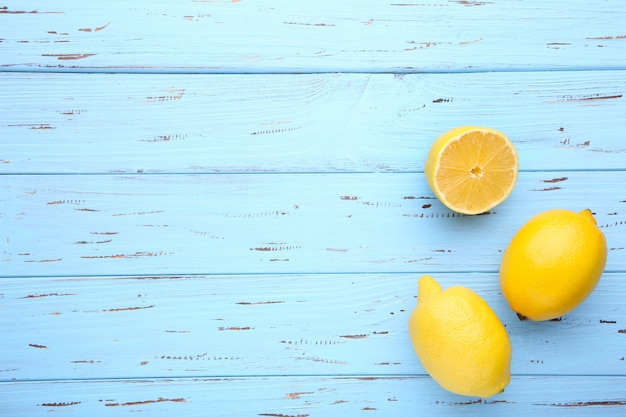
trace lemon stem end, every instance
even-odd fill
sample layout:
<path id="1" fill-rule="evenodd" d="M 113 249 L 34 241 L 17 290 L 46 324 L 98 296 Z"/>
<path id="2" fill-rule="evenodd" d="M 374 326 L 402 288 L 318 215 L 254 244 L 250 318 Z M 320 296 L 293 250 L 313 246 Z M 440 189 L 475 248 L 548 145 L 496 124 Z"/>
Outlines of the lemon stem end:
<path id="1" fill-rule="evenodd" d="M 422 303 L 432 296 L 442 291 L 442 288 L 438 282 L 433 278 L 429 275 L 423 275 L 418 282 L 418 304 Z"/>
<path id="2" fill-rule="evenodd" d="M 593 225 L 597 225 L 597 223 L 595 219 L 591 210 L 590 209 L 586 209 L 581 211 L 577 214 L 585 218 L 593 224 Z"/>

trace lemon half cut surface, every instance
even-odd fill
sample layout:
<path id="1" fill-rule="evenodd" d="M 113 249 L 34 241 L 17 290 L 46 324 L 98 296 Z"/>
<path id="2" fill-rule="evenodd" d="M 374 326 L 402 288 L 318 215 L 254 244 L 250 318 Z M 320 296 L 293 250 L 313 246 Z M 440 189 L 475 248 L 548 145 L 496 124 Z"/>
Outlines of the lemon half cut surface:
<path id="1" fill-rule="evenodd" d="M 441 135 L 433 142 L 426 160 L 424 169 L 427 182 L 432 191 L 443 204 L 452 210 L 464 214 L 480 214 L 488 211 L 504 201 L 511 193 L 517 180 L 518 166 L 518 155 L 514 146 L 504 133 L 487 127 L 473 126 L 460 126 Z"/>
<path id="2" fill-rule="evenodd" d="M 512 350 L 509 338 L 505 328 L 497 316 L 484 299 L 468 288 L 461 286 L 454 286 L 443 290 L 440 284 L 429 275 L 423 275 L 418 282 L 418 290 L 417 305 L 411 314 L 409 321 L 409 334 L 414 349 L 425 370 L 440 386 L 449 391 L 461 395 L 487 398 L 502 392 L 510 380 L 510 369 Z"/>

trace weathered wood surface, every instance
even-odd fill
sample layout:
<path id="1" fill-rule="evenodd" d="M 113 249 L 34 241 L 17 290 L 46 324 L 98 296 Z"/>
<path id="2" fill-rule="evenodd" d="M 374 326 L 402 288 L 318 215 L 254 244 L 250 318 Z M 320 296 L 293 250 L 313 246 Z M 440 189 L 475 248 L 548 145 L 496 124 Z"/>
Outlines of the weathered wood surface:
<path id="1" fill-rule="evenodd" d="M 507 200 L 487 215 L 468 217 L 452 213 L 434 198 L 421 173 L 247 174 L 153 175 L 7 175 L 0 177 L 3 193 L 3 231 L 2 276 L 91 275 L 143 274 L 322 273 L 484 271 L 497 271 L 503 251 L 517 229 L 533 215 L 549 208 L 562 207 L 577 211 L 590 207 L 603 229 L 611 249 L 606 270 L 625 271 L 626 217 L 623 213 L 626 199 L 626 173 L 622 171 L 522 172 L 515 189 Z"/>
<path id="2" fill-rule="evenodd" d="M 270 377 L 261 376 L 252 378 L 223 377 L 155 380 L 150 379 L 89 381 L 43 382 L 28 384 L 5 384 L 0 394 L 0 403 L 8 416 L 49 416 L 53 413 L 111 416 L 136 414 L 202 416 L 210 415 L 227 416 L 235 415 L 277 417 L 289 416 L 376 415 L 412 416 L 417 412 L 426 415 L 467 416 L 513 415 L 622 416 L 625 404 L 623 377 L 590 376 L 520 376 L 513 379 L 509 387 L 518 392 L 514 400 L 498 399 L 483 400 L 456 396 L 443 391 L 427 376 L 401 376 L 373 377 L 369 376 L 303 377 Z"/>
<path id="3" fill-rule="evenodd" d="M 361 415 L 623 415 L 626 404 L 626 233 L 626 147 L 623 130 L 626 113 L 626 11 L 621 1 L 523 2 L 518 1 L 358 2 L 194 1 L 151 1 L 90 3 L 27 1 L 0 4 L 0 415 L 29 416 L 65 412 L 75 415 L 199 415 L 295 416 Z M 610 246 L 606 270 L 595 292 L 577 309 L 560 320 L 541 323 L 520 322 L 502 297 L 498 283 L 498 263 L 511 236 L 531 215 L 552 207 L 593 210 Z M 512 381 L 505 393 L 487 401 L 447 394 L 427 376 L 411 349 L 405 325 L 416 300 L 417 280 L 422 273 L 431 273 L 445 285 L 467 285 L 485 298 L 505 324 L 513 345 Z M 512 138 L 520 154 L 520 180 L 508 200 L 485 216 L 459 216 L 444 208 L 426 187 L 422 169 L 430 143 L 441 132 L 460 124 L 482 124 L 503 130 Z"/>
<path id="4" fill-rule="evenodd" d="M 521 170 L 623 169 L 626 156 L 626 146 L 620 126 L 626 116 L 626 71 L 554 72 L 451 74 L 309 74 L 265 75 L 191 75 L 61 74 L 0 73 L 0 90 L 2 94 L 0 127 L 2 171 L 15 173 L 226 172 L 417 171 L 423 169 L 424 156 L 434 137 L 459 124 L 479 124 L 501 129 L 514 140 L 520 154 Z"/>
<path id="5" fill-rule="evenodd" d="M 416 275 L 408 273 L 388 274 L 319 274 L 170 276 L 3 278 L 3 329 L 15 325 L 22 330 L 3 342 L 3 380 L 63 381 L 70 374 L 74 379 L 163 378 L 221 376 L 356 376 L 423 375 L 424 371 L 407 341 L 406 323 L 416 301 Z M 438 277 L 449 285 L 459 284 L 471 287 L 492 306 L 507 328 L 514 350 L 512 370 L 515 375 L 623 376 L 626 365 L 624 361 L 624 340 L 626 308 L 623 303 L 625 274 L 608 272 L 594 293 L 580 308 L 559 320 L 545 323 L 521 322 L 509 308 L 497 288 L 498 275 L 494 273 L 438 273 Z M 516 398 L 517 392 L 511 388 L 502 398 Z"/>
<path id="6" fill-rule="evenodd" d="M 144 1 L 129 3 L 122 0 L 93 2 L 78 5 L 70 1 L 52 3 L 44 0 L 11 1 L 0 9 L 0 53 L 3 57 L 0 68 L 13 71 L 47 71 L 218 72 L 435 72 L 466 71 L 622 68 L 626 65 L 626 33 L 623 23 L 623 3 L 619 0 L 571 1 L 566 6 L 559 2 L 447 0 L 420 2 L 343 1 L 292 2 L 231 0 L 162 1 Z"/>

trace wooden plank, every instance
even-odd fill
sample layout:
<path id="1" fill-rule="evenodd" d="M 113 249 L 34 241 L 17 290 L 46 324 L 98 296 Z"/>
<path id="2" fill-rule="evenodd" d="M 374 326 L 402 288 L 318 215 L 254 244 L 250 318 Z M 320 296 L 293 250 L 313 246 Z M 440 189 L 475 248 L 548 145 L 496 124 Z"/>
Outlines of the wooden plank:
<path id="1" fill-rule="evenodd" d="M 0 168 L 3 173 L 270 172 L 420 171 L 431 143 L 438 135 L 457 125 L 474 124 L 496 127 L 509 135 L 519 150 L 521 170 L 624 169 L 625 148 L 620 128 L 626 109 L 626 71 L 573 72 L 448 74 L 413 75 L 369 74 L 259 75 L 185 75 L 25 74 L 0 73 L 0 89 L 4 98 L 0 103 Z"/>
<path id="2" fill-rule="evenodd" d="M 623 377 L 515 377 L 505 393 L 487 400 L 456 396 L 444 392 L 427 377 L 404 377 L 313 378 L 309 377 L 184 379 L 166 380 L 82 381 L 6 384 L 0 385 L 0 408 L 10 416 L 46 416 L 53 412 L 66 412 L 100 416 L 119 415 L 133 415 L 145 412 L 155 416 L 183 415 L 188 416 L 248 416 L 293 417 L 339 415 L 345 416 L 382 415 L 404 416 L 425 415 L 450 416 L 468 415 L 547 416 L 559 415 L 578 416 L 624 416 L 626 382 Z"/>
<path id="3" fill-rule="evenodd" d="M 427 3 L 364 1 L 355 2 L 317 1 L 309 4 L 265 1 L 191 1 L 184 4 L 151 0 L 135 1 L 131 4 L 117 1 L 91 1 L 88 7 L 77 7 L 73 1 L 58 1 L 53 5 L 44 0 L 28 0 L 0 7 L 0 25 L 3 29 L 0 45 L 0 66 L 3 70 L 182 72 L 370 72 L 476 71 L 590 68 L 624 68 L 626 64 L 626 33 L 623 26 L 626 13 L 620 1 L 593 1 L 571 0 L 566 7 L 557 2 L 505 2 L 442 0 Z"/>
<path id="4" fill-rule="evenodd" d="M 0 415 L 29 416 L 62 412 L 95 415 L 149 412 L 155 415 L 242 415 L 280 417 L 343 415 L 623 415 L 626 404 L 626 294 L 625 221 L 621 208 L 626 201 L 623 128 L 626 82 L 626 10 L 619 1 L 534 2 L 440 1 L 432 3 L 234 1 L 227 0 L 90 2 L 88 7 L 68 1 L 27 0 L 0 6 L 0 338 Z M 520 322 L 501 296 L 497 269 L 508 240 L 528 217 L 545 209 L 563 206 L 575 210 L 591 207 L 608 239 L 610 260 L 597 290 L 577 309 L 559 320 L 542 323 Z M 417 278 L 429 271 L 445 286 L 464 284 L 483 296 L 503 321 L 513 343 L 512 381 L 504 394 L 487 401 L 456 396 L 441 389 L 425 373 L 410 346 L 406 325 L 415 301 Z M 521 173 L 517 188 L 506 202 L 485 216 L 458 216 L 441 206 L 423 182 L 423 162 L 430 143 L 439 133 L 459 124 L 483 124 L 507 132 L 520 151 Z"/>
<path id="5" fill-rule="evenodd" d="M 606 270 L 626 271 L 626 258 L 620 255 L 626 246 L 624 213 L 626 172 L 579 171 L 522 172 L 511 196 L 488 216 L 461 216 L 446 209 L 433 197 L 421 173 L 387 174 L 298 174 L 114 175 L 0 175 L 2 194 L 2 216 L 0 220 L 0 239 L 3 243 L 1 276 L 201 274 L 256 273 L 466 271 L 496 271 L 503 251 L 516 230 L 532 215 L 549 208 L 564 207 L 573 210 L 592 209 L 607 237 L 610 253 Z"/>
<path id="6" fill-rule="evenodd" d="M 276 376 L 287 375 L 347 376 L 426 375 L 412 349 L 407 332 L 408 317 L 415 306 L 419 273 L 381 274 L 247 275 L 69 278 L 3 278 L 0 302 L 3 354 L 0 360 L 0 381 L 148 378 Z M 625 373 L 626 307 L 622 301 L 626 295 L 625 272 L 604 274 L 595 291 L 583 304 L 560 320 L 537 323 L 519 320 L 500 292 L 497 273 L 438 273 L 434 275 L 444 286 L 463 285 L 473 289 L 489 303 L 507 328 L 513 348 L 512 374 L 517 375 L 556 375 L 619 376 Z"/>

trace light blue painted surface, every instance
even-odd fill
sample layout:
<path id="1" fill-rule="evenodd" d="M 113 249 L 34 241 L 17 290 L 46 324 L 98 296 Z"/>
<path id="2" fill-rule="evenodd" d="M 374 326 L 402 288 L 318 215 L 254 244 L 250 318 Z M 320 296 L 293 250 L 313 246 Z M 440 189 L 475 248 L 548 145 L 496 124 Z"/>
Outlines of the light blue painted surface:
<path id="1" fill-rule="evenodd" d="M 0 73 L 0 90 L 5 98 L 0 104 L 5 123 L 0 123 L 1 151 L 5 173 L 36 173 L 273 172 L 422 171 L 424 157 L 434 137 L 460 123 L 492 126 L 506 132 L 515 142 L 525 171 L 551 169 L 622 169 L 626 152 L 622 131 L 613 127 L 623 122 L 626 111 L 624 71 L 552 72 L 452 74 L 317 74 L 275 75 L 153 75 L 140 77 L 134 75 Z"/>
<path id="2" fill-rule="evenodd" d="M 550 2 L 438 0 L 430 2 L 383 2 L 376 0 L 335 2 L 329 1 L 308 2 L 246 1 L 143 1 L 130 3 L 118 0 L 80 5 L 68 1 L 52 4 L 44 0 L 9 2 L 0 16 L 3 32 L 0 46 L 5 70 L 169 72 L 346 72 L 430 72 L 504 70 L 536 70 L 613 68 L 624 69 L 626 65 L 626 46 L 623 22 L 623 3 L 619 0 L 559 3 Z"/>
<path id="3" fill-rule="evenodd" d="M 623 415 L 626 404 L 626 267 L 625 260 L 626 148 L 623 131 L 626 109 L 626 11 L 620 1 L 567 2 L 443 1 L 426 3 L 227 1 L 92 2 L 80 7 L 71 2 L 24 1 L 0 6 L 0 415 L 29 416 L 66 412 L 75 415 L 229 415 L 262 416 L 395 415 Z M 500 294 L 497 272 L 502 253 L 512 235 L 533 214 L 552 207 L 591 208 L 608 240 L 609 258 L 601 282 L 590 298 L 560 321 L 541 323 L 520 322 Z M 415 302 L 417 278 L 428 271 L 445 285 L 467 285 L 485 298 L 505 324 L 513 345 L 512 381 L 504 394 L 485 402 L 444 392 L 424 372 L 408 341 L 406 322 Z M 507 132 L 520 152 L 520 178 L 512 195 L 488 215 L 473 217 L 452 215 L 429 192 L 421 172 L 428 147 L 438 134 L 459 124 L 484 124 Z"/>
<path id="4" fill-rule="evenodd" d="M 556 171 L 521 173 L 512 195 L 490 215 L 467 217 L 452 213 L 432 196 L 421 173 L 248 174 L 158 175 L 6 175 L 1 177 L 5 201 L 2 221 L 6 244 L 2 255 L 3 269 L 0 276 L 93 275 L 143 274 L 330 273 L 477 271 L 497 271 L 503 250 L 518 228 L 532 215 L 553 207 L 564 207 L 578 211 L 590 206 L 612 247 L 606 270 L 626 271 L 624 227 L 626 222 L 617 210 L 624 205 L 626 173 L 619 171 Z"/>

